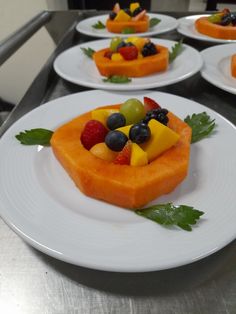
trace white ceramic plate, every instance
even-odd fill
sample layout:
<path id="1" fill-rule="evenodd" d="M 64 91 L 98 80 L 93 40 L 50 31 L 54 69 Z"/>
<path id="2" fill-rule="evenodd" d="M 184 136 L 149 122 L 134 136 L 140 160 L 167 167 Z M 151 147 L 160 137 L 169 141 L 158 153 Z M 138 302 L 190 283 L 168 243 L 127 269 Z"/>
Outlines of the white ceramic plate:
<path id="1" fill-rule="evenodd" d="M 108 92 L 96 90 L 80 93 L 54 100 L 32 111 L 16 122 L 3 136 L 0 142 L 0 214 L 10 227 L 32 246 L 49 255 L 61 260 L 78 265 L 101 270 L 129 272 L 154 271 L 178 266 L 193 262 L 213 253 L 226 245 L 236 237 L 236 213 L 235 209 L 236 197 L 235 191 L 236 173 L 235 161 L 236 157 L 235 140 L 236 130 L 234 126 L 215 112 L 191 100 L 160 92 L 140 91 L 133 94 Z M 162 105 L 183 118 L 190 114 L 205 111 L 216 119 L 217 131 L 212 136 L 192 145 L 189 174 L 185 181 L 171 193 L 153 202 L 154 203 L 172 202 L 176 204 L 187 204 L 205 212 L 198 224 L 189 232 L 176 228 L 166 228 L 139 216 L 131 211 L 87 197 L 79 191 L 54 157 L 51 148 L 43 148 L 39 146 L 23 146 L 15 139 L 15 135 L 24 130 L 38 127 L 54 129 L 77 115 L 101 105 L 120 103 L 131 97 L 136 97 L 142 100 L 144 95 L 154 98 Z"/>
<path id="2" fill-rule="evenodd" d="M 231 93 L 236 94 L 236 78 L 232 77 L 231 72 L 231 56 L 236 53 L 236 44 L 226 44 L 224 45 L 220 45 L 205 49 L 201 53 L 204 61 L 204 65 L 201 72 L 202 76 L 208 81 L 214 85 L 222 89 Z"/>
<path id="3" fill-rule="evenodd" d="M 202 65 L 202 59 L 199 52 L 190 46 L 184 45 L 184 49 L 176 59 L 170 65 L 168 70 L 166 71 L 140 78 L 132 78 L 131 83 L 122 84 L 108 83 L 103 81 L 104 77 L 101 76 L 93 60 L 88 57 L 82 52 L 81 47 L 87 48 L 89 47 L 95 50 L 97 50 L 109 47 L 110 40 L 106 39 L 104 40 L 96 40 L 73 47 L 65 51 L 56 58 L 54 64 L 54 68 L 58 75 L 67 80 L 73 83 L 89 87 L 110 90 L 136 90 L 152 88 L 163 86 L 175 83 L 185 79 L 191 76 L 200 70 Z M 176 42 L 168 40 L 151 38 L 152 42 L 165 46 L 171 49 Z"/>
<path id="4" fill-rule="evenodd" d="M 105 25 L 108 17 L 108 15 L 102 15 L 100 16 L 96 16 L 89 18 L 83 20 L 77 24 L 76 29 L 79 32 L 90 36 L 102 38 L 108 38 L 118 36 L 122 37 L 126 37 L 129 35 L 125 34 L 117 34 L 109 32 L 107 29 L 95 29 L 91 26 L 93 25 L 100 21 Z M 149 37 L 151 36 L 164 33 L 173 30 L 177 27 L 178 23 L 176 19 L 170 16 L 159 14 L 148 13 L 148 14 L 150 18 L 157 18 L 161 20 L 156 26 L 152 27 L 149 31 L 142 33 L 137 33 L 134 35 L 141 36 Z"/>
<path id="5" fill-rule="evenodd" d="M 207 36 L 198 32 L 196 29 L 194 24 L 197 19 L 204 16 L 209 16 L 209 14 L 204 14 L 202 15 L 194 15 L 183 17 L 179 19 L 178 20 L 178 26 L 177 31 L 182 34 L 188 37 L 193 38 L 199 40 L 210 42 L 219 43 L 225 43 L 236 42 L 236 40 L 231 40 L 212 38 L 214 37 Z"/>

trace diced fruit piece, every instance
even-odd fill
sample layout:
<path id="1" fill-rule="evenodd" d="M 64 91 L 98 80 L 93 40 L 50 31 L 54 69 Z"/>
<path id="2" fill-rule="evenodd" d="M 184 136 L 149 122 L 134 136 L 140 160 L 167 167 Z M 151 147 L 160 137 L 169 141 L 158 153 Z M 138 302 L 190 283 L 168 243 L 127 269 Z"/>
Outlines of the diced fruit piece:
<path id="1" fill-rule="evenodd" d="M 142 11 L 135 16 L 133 17 L 132 18 L 133 21 L 138 21 L 142 20 L 145 16 L 146 14 L 146 10 L 144 10 Z"/>
<path id="2" fill-rule="evenodd" d="M 131 43 L 136 46 L 139 51 L 141 51 L 143 47 L 146 43 L 150 41 L 149 39 L 135 36 L 134 37 L 130 37 L 126 39 L 127 44 L 128 43 Z"/>
<path id="3" fill-rule="evenodd" d="M 149 42 L 145 44 L 142 49 L 142 55 L 145 57 L 157 54 L 158 52 L 156 46 L 151 42 Z"/>
<path id="4" fill-rule="evenodd" d="M 144 108 L 145 112 L 147 112 L 153 109 L 157 109 L 162 107 L 157 103 L 157 102 L 152 99 L 148 97 L 144 97 Z"/>
<path id="5" fill-rule="evenodd" d="M 104 142 L 94 145 L 90 150 L 90 152 L 97 157 L 110 162 L 113 162 L 117 156 L 118 153 L 111 150 L 110 150 Z"/>
<path id="6" fill-rule="evenodd" d="M 220 13 L 216 14 L 213 14 L 211 15 L 207 18 L 209 22 L 214 23 L 220 23 L 222 18 L 222 14 L 218 14 Z"/>
<path id="7" fill-rule="evenodd" d="M 111 57 L 111 60 L 114 61 L 123 61 L 124 60 L 123 56 L 119 53 L 113 53 Z"/>
<path id="8" fill-rule="evenodd" d="M 123 41 L 122 38 L 118 37 L 115 37 L 111 40 L 110 45 L 110 49 L 112 52 L 116 52 L 118 47 L 122 42 Z"/>
<path id="9" fill-rule="evenodd" d="M 119 22 L 129 21 L 131 20 L 131 16 L 127 14 L 124 10 L 121 9 L 117 14 L 117 15 L 114 20 L 114 21 Z"/>
<path id="10" fill-rule="evenodd" d="M 236 54 L 234 54 L 233 56 L 232 54 L 231 61 L 231 72 L 232 76 L 236 78 Z"/>
<path id="11" fill-rule="evenodd" d="M 137 50 L 136 46 L 127 46 L 125 47 L 119 48 L 118 51 L 122 56 L 125 60 L 132 60 L 137 59 L 138 55 L 138 48 Z"/>
<path id="12" fill-rule="evenodd" d="M 115 130 L 108 132 L 105 138 L 105 142 L 106 144 L 111 150 L 116 151 L 121 151 L 125 145 L 128 139 L 128 137 L 123 133 L 119 131 Z"/>
<path id="13" fill-rule="evenodd" d="M 143 59 L 144 58 L 142 54 L 140 53 L 138 53 L 138 55 L 137 59 Z"/>
<path id="14" fill-rule="evenodd" d="M 126 125 L 126 120 L 124 116 L 120 113 L 114 113 L 110 115 L 107 119 L 107 126 L 110 130 L 114 130 L 118 128 L 122 127 Z"/>
<path id="15" fill-rule="evenodd" d="M 153 109 L 147 112 L 145 117 L 143 121 L 144 123 L 148 123 L 151 119 L 154 119 L 161 123 L 165 125 L 167 125 L 167 124 L 169 120 L 167 114 L 168 114 L 168 110 L 164 108 L 160 108 L 156 109 Z"/>
<path id="16" fill-rule="evenodd" d="M 113 8 L 113 12 L 117 13 L 116 14 L 120 11 L 120 7 L 119 3 L 116 3 Z"/>
<path id="17" fill-rule="evenodd" d="M 145 115 L 144 107 L 142 103 L 142 102 L 137 99 L 133 98 L 131 98 L 124 102 L 120 107 L 120 113 L 121 113 L 125 116 L 127 125 L 132 124 L 138 123 Z"/>
<path id="18" fill-rule="evenodd" d="M 85 125 L 80 139 L 83 145 L 86 149 L 90 150 L 91 147 L 98 143 L 103 142 L 104 142 L 106 136 L 108 132 L 108 131 L 101 122 L 100 122 L 96 120 L 89 120 Z"/>
<path id="19" fill-rule="evenodd" d="M 134 143 L 132 143 L 131 155 L 130 164 L 132 166 L 144 166 L 148 164 L 148 159 L 147 154 L 138 144 Z"/>
<path id="20" fill-rule="evenodd" d="M 134 10 L 132 13 L 133 18 L 134 17 L 141 13 L 143 10 L 140 6 L 135 9 Z"/>
<path id="21" fill-rule="evenodd" d="M 118 154 L 114 161 L 115 164 L 126 165 L 130 165 L 131 151 L 132 146 L 131 141 L 128 140 L 125 145 L 123 149 Z"/>
<path id="22" fill-rule="evenodd" d="M 104 126 L 106 126 L 107 120 L 107 119 L 111 114 L 119 112 L 119 110 L 117 109 L 96 109 L 91 112 L 91 116 L 93 120 L 97 120 L 101 122 Z"/>
<path id="23" fill-rule="evenodd" d="M 132 14 L 129 8 L 125 8 L 123 9 L 125 13 L 127 13 L 130 17 Z"/>
<path id="24" fill-rule="evenodd" d="M 104 57 L 109 58 L 107 59 L 111 59 L 113 52 L 110 50 L 109 50 L 105 52 Z"/>
<path id="25" fill-rule="evenodd" d="M 129 134 L 129 138 L 130 138 L 132 142 L 139 144 L 143 143 L 149 140 L 151 133 L 150 129 L 148 125 L 144 123 L 136 123 L 138 124 L 134 124 L 130 129 Z"/>
<path id="26" fill-rule="evenodd" d="M 141 5 L 137 2 L 133 2 L 135 3 L 130 3 L 130 11 L 133 13 L 135 9 L 139 8 L 140 6 Z"/>
<path id="27" fill-rule="evenodd" d="M 147 153 L 148 159 L 150 161 L 154 160 L 156 157 L 171 147 L 176 144 L 179 139 L 179 134 L 173 131 L 173 130 L 157 121 L 153 118 L 148 124 L 149 127 L 151 131 L 151 135 L 150 140 L 143 144 L 141 144 L 142 149 Z"/>
<path id="28" fill-rule="evenodd" d="M 114 20 L 117 14 L 118 13 L 116 13 L 112 11 L 109 15 L 110 20 Z"/>
<path id="29" fill-rule="evenodd" d="M 133 125 L 127 125 L 119 128 L 117 128 L 117 131 L 119 131 L 123 133 L 128 137 L 129 137 L 129 133 L 130 129 L 132 126 Z"/>

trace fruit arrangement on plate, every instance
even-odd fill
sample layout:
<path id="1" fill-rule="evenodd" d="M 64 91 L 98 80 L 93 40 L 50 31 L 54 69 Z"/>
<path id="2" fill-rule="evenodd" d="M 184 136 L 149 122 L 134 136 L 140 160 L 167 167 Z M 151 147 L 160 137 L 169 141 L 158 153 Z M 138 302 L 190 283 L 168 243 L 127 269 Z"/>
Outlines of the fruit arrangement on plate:
<path id="1" fill-rule="evenodd" d="M 119 3 L 116 3 L 106 22 L 106 27 L 109 32 L 116 33 L 142 33 L 147 31 L 149 27 L 149 17 L 146 13 L 146 10 L 145 10 L 141 8 L 139 2 L 134 2 L 136 3 L 131 3 L 129 8 L 127 8 L 121 9 Z"/>
<path id="2" fill-rule="evenodd" d="M 195 21 L 195 26 L 198 32 L 199 32 L 205 35 L 215 38 L 224 39 L 235 40 L 236 38 L 236 15 L 235 13 L 231 13 L 229 9 L 225 9 L 220 12 L 218 12 L 207 17 L 201 17 Z"/>
<path id="3" fill-rule="evenodd" d="M 158 197 L 171 192 L 174 188 L 184 180 L 188 171 L 191 137 L 191 129 L 189 125 L 148 97 L 144 97 L 144 101 L 132 98 L 121 104 L 111 105 L 93 110 L 79 116 L 55 130 L 51 139 L 51 145 L 55 155 L 80 190 L 88 196 L 130 209 L 139 208 Z"/>
<path id="4" fill-rule="evenodd" d="M 108 77 L 114 75 L 124 75 L 130 77 L 140 77 L 159 72 L 167 70 L 169 62 L 169 53 L 168 48 L 160 45 L 155 45 L 150 39 L 133 36 L 125 39 L 118 37 L 113 38 L 110 43 L 110 47 L 96 51 L 93 55 L 93 59 L 101 75 Z"/>

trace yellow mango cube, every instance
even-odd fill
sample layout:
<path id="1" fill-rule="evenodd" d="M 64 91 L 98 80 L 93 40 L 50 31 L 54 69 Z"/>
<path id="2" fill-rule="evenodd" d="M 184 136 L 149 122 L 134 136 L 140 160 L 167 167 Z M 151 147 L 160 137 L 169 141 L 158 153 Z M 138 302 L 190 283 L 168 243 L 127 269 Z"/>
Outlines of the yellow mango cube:
<path id="1" fill-rule="evenodd" d="M 114 161 L 114 160 L 117 156 L 118 153 L 114 151 L 110 150 L 104 142 L 96 144 L 90 149 L 90 151 L 91 153 L 97 157 L 110 162 Z"/>
<path id="2" fill-rule="evenodd" d="M 146 142 L 140 145 L 143 150 L 147 153 L 148 159 L 150 161 L 154 160 L 156 157 L 177 143 L 180 137 L 180 135 L 173 131 L 173 130 L 154 119 L 151 119 L 148 124 L 149 127 L 151 131 L 151 135 L 150 139 Z"/>
<path id="3" fill-rule="evenodd" d="M 114 61 L 123 61 L 124 60 L 123 56 L 119 53 L 113 53 L 111 57 L 111 60 Z"/>
<path id="4" fill-rule="evenodd" d="M 123 21 L 121 22 L 126 22 L 131 20 L 131 16 L 127 14 L 124 10 L 121 9 L 117 14 L 114 20 L 115 21 L 119 22 Z"/>
<path id="5" fill-rule="evenodd" d="M 150 41 L 149 39 L 145 38 L 138 37 L 136 36 L 132 36 L 134 37 L 130 37 L 125 40 L 127 42 L 129 42 L 136 46 L 136 48 L 140 51 L 141 51 L 144 45 Z"/>
<path id="6" fill-rule="evenodd" d="M 144 166 L 148 164 L 148 160 L 147 153 L 137 144 L 132 142 L 131 153 L 130 165 L 133 166 Z"/>
<path id="7" fill-rule="evenodd" d="M 128 138 L 129 136 L 129 132 L 132 125 L 129 125 L 122 127 L 115 129 L 119 131 L 120 131 L 126 135 Z"/>
<path id="8" fill-rule="evenodd" d="M 137 2 L 132 3 L 130 5 L 130 10 L 132 14 L 133 12 L 133 11 L 139 7 L 140 7 L 140 4 Z"/>
<path id="9" fill-rule="evenodd" d="M 91 117 L 93 120 L 97 120 L 101 122 L 106 128 L 107 126 L 107 120 L 108 116 L 112 115 L 111 114 L 119 112 L 119 110 L 117 109 L 96 109 L 91 112 Z"/>

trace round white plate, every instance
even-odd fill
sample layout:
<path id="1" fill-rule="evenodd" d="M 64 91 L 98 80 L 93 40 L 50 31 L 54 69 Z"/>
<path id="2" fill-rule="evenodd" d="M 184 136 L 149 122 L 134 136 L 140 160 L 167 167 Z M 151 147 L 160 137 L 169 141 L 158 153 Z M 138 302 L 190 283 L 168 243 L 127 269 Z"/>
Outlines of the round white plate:
<path id="1" fill-rule="evenodd" d="M 206 49 L 201 52 L 204 61 L 204 65 L 201 71 L 201 74 L 207 81 L 220 88 L 231 93 L 236 94 L 236 78 L 232 77 L 231 72 L 231 56 L 236 53 L 236 42 L 235 44 L 231 44 L 219 45 Z"/>
<path id="2" fill-rule="evenodd" d="M 95 16 L 90 18 L 85 19 L 79 22 L 76 27 L 76 30 L 81 33 L 87 35 L 95 37 L 104 38 L 108 38 L 118 36 L 123 38 L 129 36 L 128 34 L 118 34 L 109 32 L 107 29 L 95 29 L 91 26 L 93 25 L 100 21 L 105 25 L 108 17 L 107 13 L 106 15 Z M 149 37 L 155 35 L 164 33 L 173 30 L 177 27 L 178 23 L 176 19 L 172 17 L 167 15 L 159 14 L 148 13 L 150 19 L 153 18 L 157 18 L 161 20 L 157 25 L 151 28 L 146 32 L 142 33 L 137 33 L 134 35 L 138 36 L 142 36 Z M 132 36 L 133 34 L 129 35 Z"/>
<path id="3" fill-rule="evenodd" d="M 199 52 L 190 46 L 183 45 L 184 49 L 176 59 L 170 65 L 168 70 L 166 71 L 140 78 L 132 78 L 131 82 L 123 84 L 108 83 L 103 81 L 104 77 L 101 76 L 93 60 L 85 55 L 81 49 L 82 47 L 87 48 L 89 47 L 95 50 L 99 50 L 110 46 L 110 40 L 106 39 L 104 40 L 97 40 L 75 46 L 65 51 L 56 58 L 54 62 L 54 68 L 58 75 L 67 80 L 73 83 L 89 87 L 110 90 L 136 90 L 152 88 L 163 86 L 175 83 L 185 79 L 191 76 L 200 70 L 202 65 L 202 59 Z M 168 40 L 151 38 L 152 42 L 165 46 L 171 49 L 176 42 Z"/>
<path id="4" fill-rule="evenodd" d="M 95 90 L 80 93 L 57 99 L 35 109 L 16 122 L 3 136 L 0 142 L 0 214 L 10 227 L 32 246 L 49 255 L 61 260 L 78 265 L 101 270 L 127 272 L 136 272 L 160 270 L 191 263 L 215 252 L 236 238 L 236 196 L 235 192 L 236 170 L 235 164 L 236 156 L 235 140 L 236 130 L 234 126 L 215 112 L 193 101 L 173 95 L 158 92 L 142 91 L 132 93 L 118 93 Z M 193 227 L 193 231 L 189 232 L 176 228 L 166 228 L 142 217 L 129 210 L 87 197 L 80 192 L 55 158 L 50 147 L 46 148 L 39 146 L 23 146 L 15 139 L 15 135 L 26 129 L 42 127 L 53 130 L 67 121 L 84 112 L 103 105 L 120 103 L 133 96 L 142 100 L 144 95 L 155 99 L 164 107 L 169 109 L 183 119 L 189 114 L 205 111 L 217 122 L 217 131 L 209 137 L 191 146 L 191 160 L 188 178 L 171 193 L 151 203 L 172 202 L 176 205 L 183 204 L 190 205 L 205 212 L 198 224 Z"/>
<path id="5" fill-rule="evenodd" d="M 199 33 L 196 29 L 194 24 L 197 19 L 204 16 L 209 16 L 209 14 L 203 14 L 201 15 L 194 15 L 183 17 L 179 19 L 178 20 L 178 26 L 177 31 L 182 34 L 188 37 L 195 39 L 209 42 L 220 43 L 225 43 L 236 42 L 236 40 L 232 40 L 220 39 L 215 38 Z"/>

